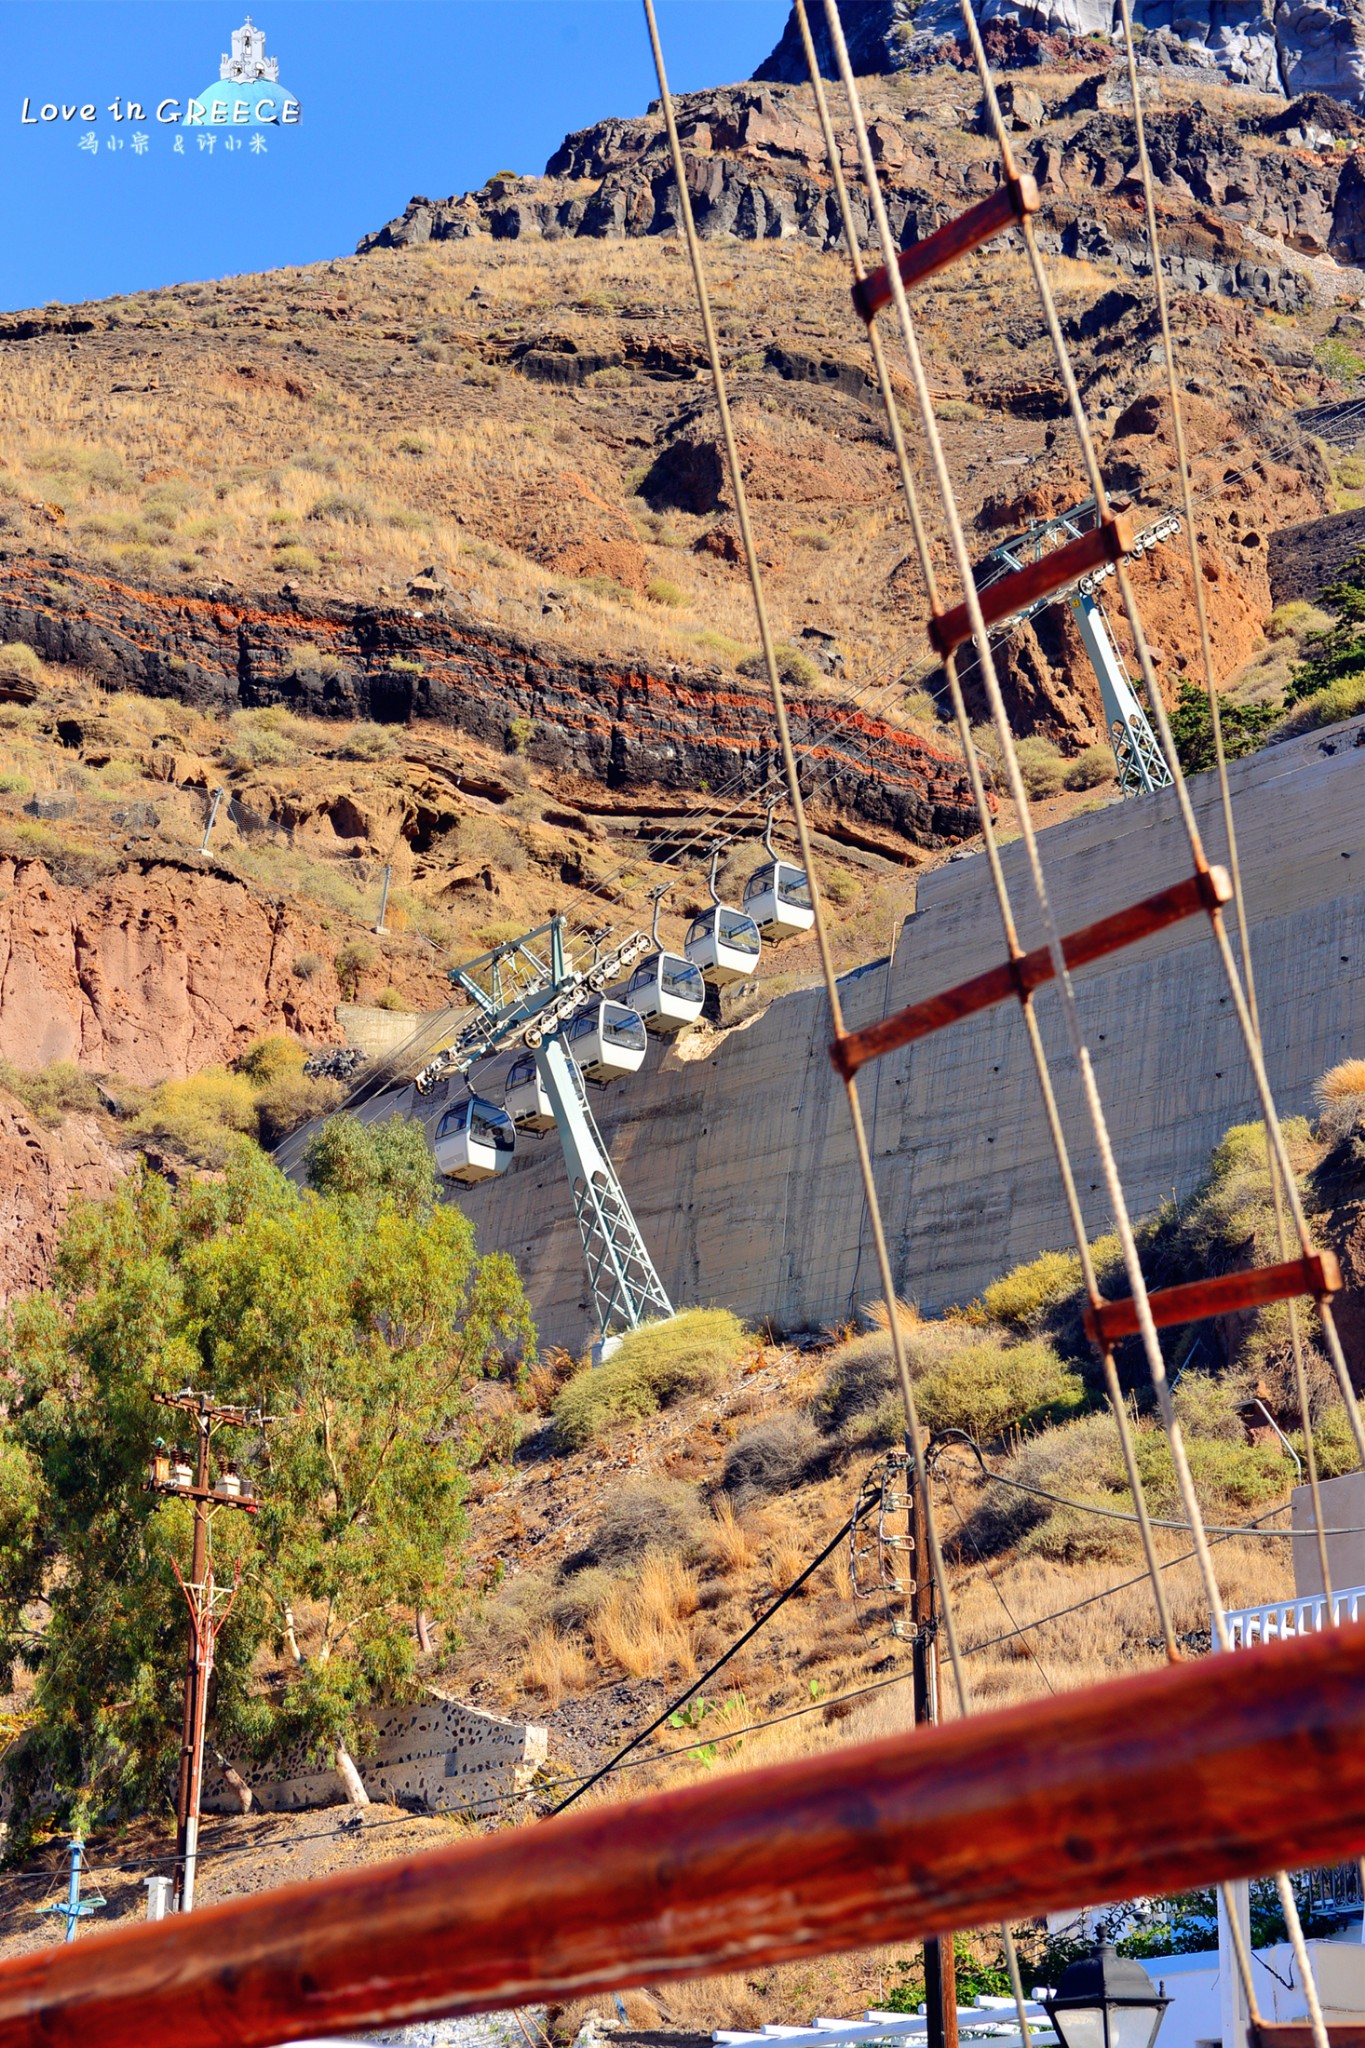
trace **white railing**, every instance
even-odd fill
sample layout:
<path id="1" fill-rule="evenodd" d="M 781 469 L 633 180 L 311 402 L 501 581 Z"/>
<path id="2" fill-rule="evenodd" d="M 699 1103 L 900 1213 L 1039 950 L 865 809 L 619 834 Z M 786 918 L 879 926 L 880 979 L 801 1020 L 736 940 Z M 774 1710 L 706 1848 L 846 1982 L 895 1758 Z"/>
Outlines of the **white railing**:
<path id="1" fill-rule="evenodd" d="M 861 2044 L 883 2041 L 904 2042 L 915 2048 L 926 2041 L 928 2023 L 924 2012 L 913 2014 L 867 2011 L 860 2020 L 817 2019 L 808 2027 L 768 2024 L 758 2031 L 716 2030 L 711 2037 L 717 2048 L 830 2048 L 833 2043 Z M 959 2038 L 987 2040 L 996 2048 L 1025 2048 L 1019 2029 L 1016 2007 L 1012 1998 L 981 1997 L 972 2007 L 958 2007 Z M 1056 2036 L 1040 2004 L 1031 2000 L 1025 2007 L 1031 2041 L 1046 2045 L 1056 2043 Z"/>
<path id="2" fill-rule="evenodd" d="M 1227 1612 L 1226 1618 L 1234 1649 L 1321 1632 L 1326 1626 L 1365 1619 L 1365 1586 L 1335 1591 L 1332 1596 L 1330 1625 L 1327 1618 L 1327 1598 L 1321 1594 Z"/>

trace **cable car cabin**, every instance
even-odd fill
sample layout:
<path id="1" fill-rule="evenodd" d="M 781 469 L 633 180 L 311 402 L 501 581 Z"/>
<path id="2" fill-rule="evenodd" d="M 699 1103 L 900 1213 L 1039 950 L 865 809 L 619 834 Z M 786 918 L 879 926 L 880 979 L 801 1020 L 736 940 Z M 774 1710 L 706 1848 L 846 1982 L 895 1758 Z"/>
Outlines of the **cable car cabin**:
<path id="1" fill-rule="evenodd" d="M 477 1096 L 470 1096 L 444 1112 L 436 1128 L 434 1145 L 437 1167 L 443 1176 L 464 1183 L 475 1183 L 503 1172 L 511 1162 L 515 1147 L 515 1126 L 505 1110 Z"/>
<path id="2" fill-rule="evenodd" d="M 702 912 L 693 922 L 685 939 L 684 950 L 689 960 L 700 969 L 706 983 L 719 987 L 748 978 L 756 972 L 761 949 L 759 927 L 751 916 L 718 902 Z"/>
<path id="3" fill-rule="evenodd" d="M 605 999 L 590 1004 L 570 1019 L 563 1035 L 584 1078 L 602 1084 L 637 1072 L 644 1060 L 648 1042 L 643 1020 L 635 1009 L 617 1001 Z"/>
<path id="4" fill-rule="evenodd" d="M 744 891 L 744 908 L 758 925 L 764 939 L 773 942 L 810 930 L 814 923 L 814 912 L 807 873 L 798 865 L 777 858 L 760 866 L 749 878 Z"/>
<path id="5" fill-rule="evenodd" d="M 504 1109 L 518 1128 L 545 1133 L 554 1127 L 556 1120 L 552 1105 L 541 1080 L 534 1056 L 528 1053 L 517 1058 L 509 1068 L 504 1086 Z"/>
<path id="6" fill-rule="evenodd" d="M 701 1015 L 706 995 L 701 971 L 685 956 L 660 950 L 637 966 L 626 988 L 626 1000 L 640 1015 L 649 1033 L 657 1035 L 670 1035 L 682 1030 Z"/>

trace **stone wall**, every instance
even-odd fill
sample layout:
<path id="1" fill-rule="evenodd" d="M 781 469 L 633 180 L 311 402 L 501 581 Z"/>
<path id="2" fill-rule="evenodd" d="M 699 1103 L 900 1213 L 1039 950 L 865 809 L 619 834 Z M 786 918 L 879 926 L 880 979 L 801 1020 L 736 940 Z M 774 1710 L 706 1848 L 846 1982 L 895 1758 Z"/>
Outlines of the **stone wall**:
<path id="1" fill-rule="evenodd" d="M 650 1058 L 639 1077 L 594 1094 L 594 1108 L 664 1282 L 677 1304 L 720 1303 L 789 1328 L 833 1322 L 880 1293 L 844 1108 L 826 1052 L 828 1025 L 822 993 L 794 993 L 719 1039 L 698 1038 Z M 860 1082 L 899 1291 L 931 1311 L 968 1299 L 1011 1264 L 1069 1239 L 1020 1019 L 1010 1005 L 969 1020 L 874 1065 Z M 1312 1082 L 1328 1066 L 1365 1046 L 1365 719 L 1254 754 L 1231 768 L 1267 1056 L 1282 1113 L 1310 1111 Z M 1078 973 L 1080 1008 L 1131 1206 L 1138 1215 L 1195 1184 L 1223 1131 L 1257 1113 L 1249 1076 L 1207 926 L 1201 918 Z M 582 1345 L 588 1330 L 586 1286 L 559 1145 L 522 1136 L 513 1165 L 498 1181 L 454 1193 L 476 1222 L 482 1249 L 506 1249 L 520 1261 L 545 1342 Z M 1003 950 L 984 859 L 979 853 L 927 874 L 891 960 L 870 964 L 842 984 L 849 1023 L 854 1027 L 996 964 Z M 1076 816 L 1041 836 L 1055 907 L 1065 930 L 1080 926 L 1186 875 L 1190 862 L 1171 793 Z M 1106 1206 L 1053 991 L 1037 1000 L 1090 1228 L 1106 1228 Z M 1041 941 L 1016 844 L 1004 851 L 1026 945 Z M 1212 777 L 1191 783 L 1212 859 L 1223 846 Z M 434 1122 L 447 1098 L 420 1100 L 409 1090 L 373 1108 L 407 1107 Z"/>
<path id="2" fill-rule="evenodd" d="M 547 1731 L 541 1726 L 516 1724 L 463 1705 L 432 1691 L 415 1707 L 376 1710 L 371 1716 L 375 1744 L 360 1761 L 364 1784 L 373 1799 L 426 1812 L 489 1812 L 502 1800 L 526 1791 L 547 1753 Z M 339 1774 L 310 1760 L 301 1746 L 287 1758 L 268 1767 L 236 1766 L 252 1790 L 255 1808 L 264 1811 L 289 1811 L 341 1803 L 347 1798 Z M 240 1803 L 216 1766 L 206 1767 L 203 1806 L 210 1812 L 238 1812 Z"/>

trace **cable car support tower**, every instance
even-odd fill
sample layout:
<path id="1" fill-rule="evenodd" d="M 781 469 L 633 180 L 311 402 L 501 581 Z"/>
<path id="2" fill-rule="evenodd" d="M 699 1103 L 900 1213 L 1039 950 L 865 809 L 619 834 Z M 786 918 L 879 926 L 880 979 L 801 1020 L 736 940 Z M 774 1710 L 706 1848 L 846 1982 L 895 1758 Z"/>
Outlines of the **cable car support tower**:
<path id="1" fill-rule="evenodd" d="M 1108 733 L 1114 753 L 1120 793 L 1127 798 L 1174 786 L 1172 773 L 1141 704 L 1096 593 L 1096 586 L 1113 572 L 1113 564 L 1103 564 L 1064 592 L 1098 683 Z M 979 590 L 1043 557 L 1051 548 L 1079 538 L 1095 524 L 1096 507 L 1093 495 L 1062 514 L 1033 524 L 992 551 L 976 578 Z M 1181 530 L 1180 518 L 1170 513 L 1139 533 L 1130 554 L 1136 558 Z M 1013 626 L 1033 618 L 1049 604 L 1059 601 L 1054 591 L 1004 623 Z"/>
<path id="2" fill-rule="evenodd" d="M 649 935 L 636 931 L 598 955 L 585 973 L 573 967 L 566 945 L 567 921 L 558 915 L 549 922 L 450 972 L 450 978 L 479 1012 L 447 1050 L 438 1054 L 414 1079 L 419 1093 L 426 1094 L 437 1080 L 453 1074 L 465 1076 L 474 1065 L 518 1044 L 531 1052 L 560 1137 L 597 1320 L 603 1338 L 676 1313 L 648 1251 L 591 1110 L 582 1073 L 560 1034 L 585 1001 L 621 977 L 652 946 Z"/>

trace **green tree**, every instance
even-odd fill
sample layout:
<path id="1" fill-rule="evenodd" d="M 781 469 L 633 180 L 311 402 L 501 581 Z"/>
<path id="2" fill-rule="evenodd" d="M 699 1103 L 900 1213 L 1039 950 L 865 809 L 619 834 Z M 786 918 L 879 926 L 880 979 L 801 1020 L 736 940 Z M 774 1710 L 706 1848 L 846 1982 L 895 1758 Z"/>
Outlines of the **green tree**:
<path id="1" fill-rule="evenodd" d="M 1205 687 L 1186 680 L 1180 686 L 1177 703 L 1169 721 L 1182 769 L 1188 774 L 1212 768 L 1215 764 L 1211 714 Z M 1238 759 L 1261 746 L 1282 713 L 1277 705 L 1246 705 L 1220 698 L 1220 722 L 1226 759 Z"/>
<path id="2" fill-rule="evenodd" d="M 244 1142 L 220 1182 L 169 1187 L 145 1171 L 106 1200 L 72 1213 L 49 1287 L 18 1304 L 7 1321 L 0 1358 L 14 1391 L 0 1437 L 0 1681 L 21 1662 L 38 1675 L 32 1724 L 9 1761 L 21 1813 L 127 1811 L 162 1799 L 171 1785 L 178 1733 L 185 1616 L 171 1561 L 188 1564 L 191 1522 L 185 1503 L 141 1490 L 149 1449 L 168 1424 L 152 1393 L 192 1384 L 277 1417 L 257 1438 L 235 1432 L 232 1451 L 257 1488 L 259 1515 L 219 1514 L 213 1530 L 217 1576 L 243 1575 L 237 1608 L 219 1643 L 213 1721 L 219 1748 L 262 1751 L 300 1732 L 347 1775 L 365 1705 L 409 1686 L 414 1672 L 413 1609 L 448 1615 L 458 1568 L 465 1475 L 479 1448 L 470 1397 L 476 1379 L 530 1353 L 534 1331 L 515 1267 L 503 1254 L 480 1259 L 467 1217 L 415 1193 L 411 1171 L 400 1203 L 384 1179 L 400 1141 L 364 1135 L 352 1150 L 357 1187 L 342 1193 L 298 1190 Z M 264 1687 L 252 1673 L 257 1654 L 268 1643 L 294 1650 L 283 1683 Z"/>
<path id="3" fill-rule="evenodd" d="M 310 1141 L 304 1156 L 304 1170 L 309 1185 L 321 1195 L 350 1198 L 371 1209 L 387 1198 L 404 1214 L 424 1212 L 434 1203 L 438 1186 L 433 1158 L 422 1126 L 417 1121 L 394 1114 L 383 1122 L 367 1125 L 345 1113 L 330 1117 Z"/>
<path id="4" fill-rule="evenodd" d="M 1283 699 L 1287 708 L 1341 680 L 1365 673 L 1365 546 L 1352 556 L 1335 581 L 1324 589 L 1316 602 L 1335 615 L 1335 622 L 1323 633 L 1310 635 L 1305 642 L 1305 659 L 1294 668 Z"/>

